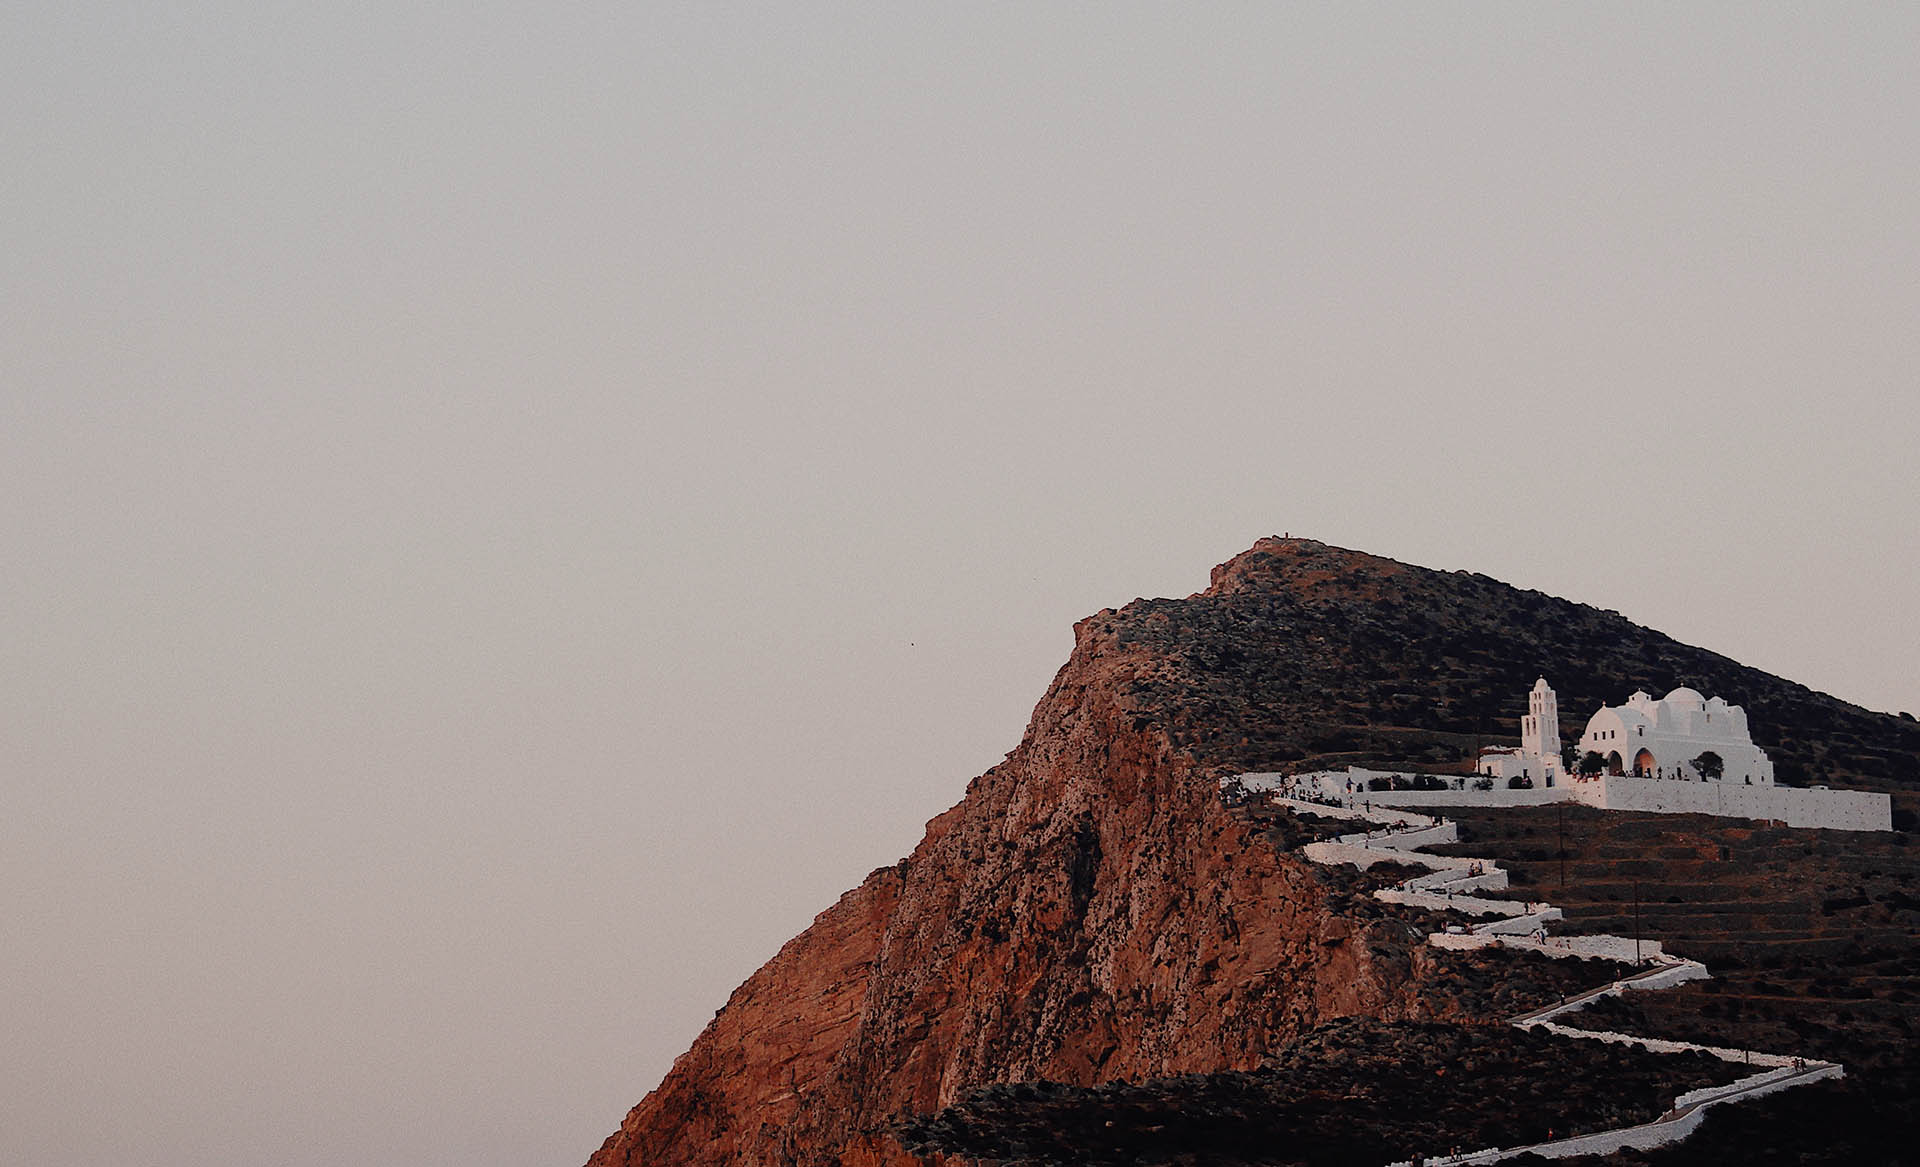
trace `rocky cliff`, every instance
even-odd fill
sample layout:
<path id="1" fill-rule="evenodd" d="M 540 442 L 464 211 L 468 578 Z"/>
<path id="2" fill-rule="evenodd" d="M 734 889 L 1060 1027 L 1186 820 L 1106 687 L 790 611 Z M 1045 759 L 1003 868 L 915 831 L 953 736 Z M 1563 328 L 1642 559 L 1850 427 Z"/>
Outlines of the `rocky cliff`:
<path id="1" fill-rule="evenodd" d="M 937 819 L 908 859 L 872 874 L 739 988 L 694 1045 L 590 1160 L 590 1167 L 787 1163 L 854 1167 L 922 1163 L 893 1134 L 904 1117 L 929 1114 L 985 1084 L 1043 1079 L 1082 1086 L 1170 1074 L 1252 1069 L 1311 1027 L 1333 1017 L 1413 1018 L 1472 1011 L 1434 988 L 1453 975 L 1407 922 L 1363 911 L 1311 867 L 1263 841 L 1259 826 L 1221 804 L 1216 779 L 1237 770 L 1387 759 L 1464 767 L 1480 741 L 1506 737 L 1535 675 L 1550 674 L 1568 711 L 1685 682 L 1744 703 L 1782 775 L 1911 792 L 1920 727 L 1845 704 L 1632 625 L 1617 615 L 1510 588 L 1480 576 L 1434 572 L 1302 540 L 1267 539 L 1215 571 L 1208 590 L 1185 600 L 1138 601 L 1078 623 L 1074 651 L 1039 704 L 1019 746 Z"/>

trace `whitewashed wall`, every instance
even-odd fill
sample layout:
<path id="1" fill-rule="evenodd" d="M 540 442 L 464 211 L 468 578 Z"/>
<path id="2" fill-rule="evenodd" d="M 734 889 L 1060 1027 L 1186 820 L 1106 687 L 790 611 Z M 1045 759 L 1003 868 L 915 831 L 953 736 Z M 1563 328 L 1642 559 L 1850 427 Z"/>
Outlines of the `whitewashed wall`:
<path id="1" fill-rule="evenodd" d="M 1723 782 L 1657 780 L 1618 776 L 1603 776 L 1585 780 L 1575 779 L 1562 786 L 1515 790 L 1497 786 L 1493 790 L 1397 791 L 1355 791 L 1351 796 L 1357 808 L 1369 802 L 1378 807 L 1422 808 L 1454 806 L 1477 807 L 1536 806 L 1571 800 L 1604 809 L 1668 813 L 1699 813 L 1782 822 L 1794 827 L 1866 831 L 1891 831 L 1891 800 L 1886 794 Z M 1358 770 L 1301 775 L 1294 781 L 1299 787 L 1346 799 L 1345 784 L 1351 775 L 1356 786 L 1383 772 Z M 1242 775 L 1249 789 L 1279 789 L 1289 780 L 1279 775 Z"/>
<path id="2" fill-rule="evenodd" d="M 1697 782 L 1608 777 L 1568 787 L 1579 800 L 1609 809 L 1677 813 L 1700 813 L 1785 822 L 1788 826 L 1863 831 L 1891 831 L 1891 803 L 1888 795 L 1865 792 L 1737 784 L 1725 782 Z"/>
<path id="3" fill-rule="evenodd" d="M 1631 963 L 1635 958 L 1635 943 L 1634 939 L 1611 936 L 1552 936 L 1544 944 L 1519 936 L 1500 936 L 1472 933 L 1467 934 L 1435 933 L 1429 935 L 1428 942 L 1432 947 L 1463 950 L 1497 946 L 1535 952 L 1555 958 L 1603 959 Z M 1639 956 L 1646 960 L 1661 960 L 1667 956 L 1660 941 L 1644 940 L 1639 943 Z"/>
<path id="4" fill-rule="evenodd" d="M 1497 784 L 1493 790 L 1479 791 L 1473 789 L 1438 791 L 1390 791 L 1368 792 L 1363 796 L 1377 805 L 1389 805 L 1399 807 L 1459 806 L 1464 807 L 1504 807 L 1541 805 L 1567 800 L 1566 787 L 1537 787 L 1529 789 L 1510 789 Z"/>

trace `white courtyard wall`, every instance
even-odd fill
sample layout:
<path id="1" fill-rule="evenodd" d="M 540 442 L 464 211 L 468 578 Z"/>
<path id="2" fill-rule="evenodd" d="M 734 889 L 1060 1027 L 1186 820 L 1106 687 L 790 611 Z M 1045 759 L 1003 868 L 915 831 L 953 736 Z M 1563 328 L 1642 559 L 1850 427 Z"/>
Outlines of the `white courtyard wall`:
<path id="1" fill-rule="evenodd" d="M 1610 777 L 1572 785 L 1571 789 L 1582 802 L 1596 794 L 1602 799 L 1594 804 L 1610 809 L 1672 813 L 1699 813 L 1785 822 L 1788 826 L 1864 831 L 1891 831 L 1891 804 L 1888 795 L 1854 791 L 1820 790 L 1767 785 L 1750 786 L 1726 782 L 1698 782 Z"/>

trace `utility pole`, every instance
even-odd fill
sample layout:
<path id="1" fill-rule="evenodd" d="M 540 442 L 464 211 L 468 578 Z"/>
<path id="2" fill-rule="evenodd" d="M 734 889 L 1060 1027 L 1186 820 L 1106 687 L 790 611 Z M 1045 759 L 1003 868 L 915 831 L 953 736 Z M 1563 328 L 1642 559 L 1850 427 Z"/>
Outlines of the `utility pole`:
<path id="1" fill-rule="evenodd" d="M 1637 881 L 1633 884 L 1634 927 L 1635 949 L 1636 949 L 1635 964 L 1636 969 L 1642 965 L 1640 905 L 1638 885 Z"/>
<path id="2" fill-rule="evenodd" d="M 1565 802 L 1556 803 L 1558 823 L 1558 836 L 1559 884 L 1563 891 L 1566 886 L 1566 846 L 1564 824 L 1564 818 Z"/>

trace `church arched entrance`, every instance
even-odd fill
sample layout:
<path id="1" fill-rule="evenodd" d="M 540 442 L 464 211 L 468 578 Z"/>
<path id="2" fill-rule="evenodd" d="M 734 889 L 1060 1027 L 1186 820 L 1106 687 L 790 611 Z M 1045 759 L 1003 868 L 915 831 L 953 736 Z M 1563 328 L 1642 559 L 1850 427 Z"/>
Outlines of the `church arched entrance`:
<path id="1" fill-rule="evenodd" d="M 1607 771 L 1609 775 L 1620 777 L 1623 773 L 1623 762 L 1619 751 L 1610 751 L 1606 759 Z"/>
<path id="2" fill-rule="evenodd" d="M 1656 769 L 1656 762 L 1654 757 L 1648 749 L 1642 748 L 1636 755 L 1634 761 L 1634 773 L 1641 777 L 1652 777 Z"/>

